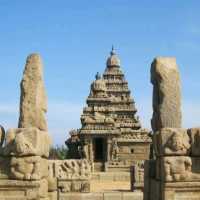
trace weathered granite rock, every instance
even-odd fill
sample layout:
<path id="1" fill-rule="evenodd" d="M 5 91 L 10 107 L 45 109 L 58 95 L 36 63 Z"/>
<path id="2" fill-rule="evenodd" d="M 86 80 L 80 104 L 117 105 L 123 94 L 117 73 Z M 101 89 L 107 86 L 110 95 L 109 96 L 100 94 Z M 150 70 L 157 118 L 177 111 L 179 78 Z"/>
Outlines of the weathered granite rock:
<path id="1" fill-rule="evenodd" d="M 51 142 L 48 132 L 39 130 L 39 129 L 33 127 L 31 128 L 27 128 L 9 129 L 7 132 L 6 137 L 6 141 L 4 151 L 4 155 L 23 156 L 42 156 L 48 158 L 49 154 L 49 150 Z"/>
<path id="2" fill-rule="evenodd" d="M 200 156 L 200 128 L 190 128 L 192 129 L 188 129 L 188 133 L 191 139 L 191 152 L 192 156 Z"/>
<path id="3" fill-rule="evenodd" d="M 163 128 L 160 130 L 153 134 L 153 143 L 155 152 L 157 156 L 164 156 L 175 155 L 173 156 L 180 155 L 189 155 L 190 151 L 190 139 L 187 133 L 187 131 L 186 129 L 178 128 Z"/>
<path id="4" fill-rule="evenodd" d="M 20 128 L 24 128 L 35 127 L 41 130 L 47 131 L 47 124 L 45 118 L 45 114 L 47 110 L 47 100 L 45 92 L 43 80 L 42 65 L 40 56 L 37 54 L 31 54 L 27 59 L 25 69 L 23 74 L 23 78 L 21 82 L 21 88 L 20 109 L 20 114 L 18 127 Z"/>
<path id="5" fill-rule="evenodd" d="M 151 66 L 151 82 L 153 85 L 153 115 L 151 123 L 152 123 L 152 126 L 153 132 L 165 127 L 178 128 L 182 127 L 181 126 L 181 120 L 182 116 L 181 111 L 181 103 L 180 78 L 178 68 L 176 64 L 176 59 L 171 57 L 158 57 L 156 58 L 155 58 Z"/>
<path id="6" fill-rule="evenodd" d="M 48 160 L 44 159 L 39 156 L 29 156 L 25 157 L 13 157 L 11 158 L 10 167 L 11 167 L 10 174 L 10 178 L 14 179 L 25 180 L 39 180 L 48 176 Z"/>

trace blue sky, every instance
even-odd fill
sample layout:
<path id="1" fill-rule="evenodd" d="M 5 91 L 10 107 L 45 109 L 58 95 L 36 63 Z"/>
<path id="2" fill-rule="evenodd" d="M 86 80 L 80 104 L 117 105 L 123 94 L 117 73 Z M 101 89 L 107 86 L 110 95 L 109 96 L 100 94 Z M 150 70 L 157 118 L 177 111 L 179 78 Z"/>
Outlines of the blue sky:
<path id="1" fill-rule="evenodd" d="M 19 99 L 20 93 L 19 85 L 22 75 L 27 55 L 33 52 L 41 53 L 44 65 L 45 84 L 48 95 L 48 112 L 47 116 L 49 129 L 55 144 L 63 144 L 70 128 L 80 128 L 80 116 L 91 84 L 97 71 L 102 73 L 105 68 L 106 59 L 113 43 L 121 61 L 123 70 L 136 103 L 143 127 L 150 128 L 150 120 L 152 113 L 151 105 L 152 97 L 152 87 L 150 83 L 150 64 L 155 56 L 175 56 L 180 69 L 182 84 L 182 93 L 183 127 L 200 126 L 200 83 L 199 79 L 200 73 L 200 1 L 189 0 L 170 0 L 166 1 L 158 0 L 142 0 L 138 1 L 130 0 L 72 0 L 36 0 L 32 1 L 22 0 L 0 0 L 0 69 L 1 73 L 0 96 L 0 122 L 5 128 L 16 127 L 18 120 Z"/>

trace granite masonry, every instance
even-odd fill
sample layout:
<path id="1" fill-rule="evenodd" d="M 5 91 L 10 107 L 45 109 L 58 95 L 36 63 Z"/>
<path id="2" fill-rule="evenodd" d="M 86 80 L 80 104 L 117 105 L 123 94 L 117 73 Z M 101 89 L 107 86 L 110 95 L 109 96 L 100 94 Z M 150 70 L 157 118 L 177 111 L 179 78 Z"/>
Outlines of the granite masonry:
<path id="1" fill-rule="evenodd" d="M 70 130 L 70 136 L 65 143 L 68 147 L 71 159 L 59 160 L 49 160 L 49 153 L 52 142 L 49 135 L 47 123 L 45 116 L 47 109 L 47 100 L 43 78 L 43 66 L 39 54 L 31 54 L 27 59 L 21 83 L 20 109 L 18 127 L 6 130 L 0 125 L 0 200 L 68 200 L 72 199 L 103 200 L 184 200 L 189 199 L 200 200 L 200 127 L 186 129 L 182 127 L 181 98 L 181 87 L 179 70 L 175 58 L 163 57 L 155 58 L 151 66 L 151 82 L 153 86 L 153 116 L 151 122 L 153 133 L 142 128 L 139 118 L 136 114 L 137 110 L 121 68 L 120 61 L 113 48 L 106 62 L 106 68 L 102 76 L 98 72 L 91 85 L 90 92 L 81 116 L 81 128 Z M 130 186 L 127 191 L 122 189 L 128 182 Z M 101 190 L 100 186 L 102 182 L 108 187 Z M 122 188 L 114 187 L 119 183 Z"/>

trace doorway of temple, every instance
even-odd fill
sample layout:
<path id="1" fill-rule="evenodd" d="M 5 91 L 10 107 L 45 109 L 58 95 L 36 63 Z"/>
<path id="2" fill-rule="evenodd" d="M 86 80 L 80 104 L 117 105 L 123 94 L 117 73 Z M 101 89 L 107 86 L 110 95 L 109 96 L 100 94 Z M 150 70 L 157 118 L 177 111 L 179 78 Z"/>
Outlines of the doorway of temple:
<path id="1" fill-rule="evenodd" d="M 102 162 L 106 159 L 104 157 L 105 153 L 104 151 L 105 149 L 105 139 L 103 138 L 94 138 L 94 161 L 97 162 Z"/>

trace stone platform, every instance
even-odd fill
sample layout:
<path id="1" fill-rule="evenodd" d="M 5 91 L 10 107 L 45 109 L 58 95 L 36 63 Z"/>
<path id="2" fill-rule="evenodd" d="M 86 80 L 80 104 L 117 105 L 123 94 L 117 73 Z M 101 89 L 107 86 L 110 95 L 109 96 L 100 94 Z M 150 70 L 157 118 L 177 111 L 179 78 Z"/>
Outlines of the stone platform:
<path id="1" fill-rule="evenodd" d="M 130 182 L 130 172 L 95 172 L 93 173 L 92 174 L 92 180 L 101 181 L 117 181 L 121 182 L 123 181 Z"/>
<path id="2" fill-rule="evenodd" d="M 38 181 L 28 181 L 10 180 L 0 180 L 0 200 L 34 200 L 39 199 L 40 182 Z"/>
<path id="3" fill-rule="evenodd" d="M 140 194 L 142 193 L 132 192 L 99 192 L 97 193 L 72 193 L 64 194 L 60 195 L 59 200 L 93 200 L 143 200 L 143 195 Z"/>

